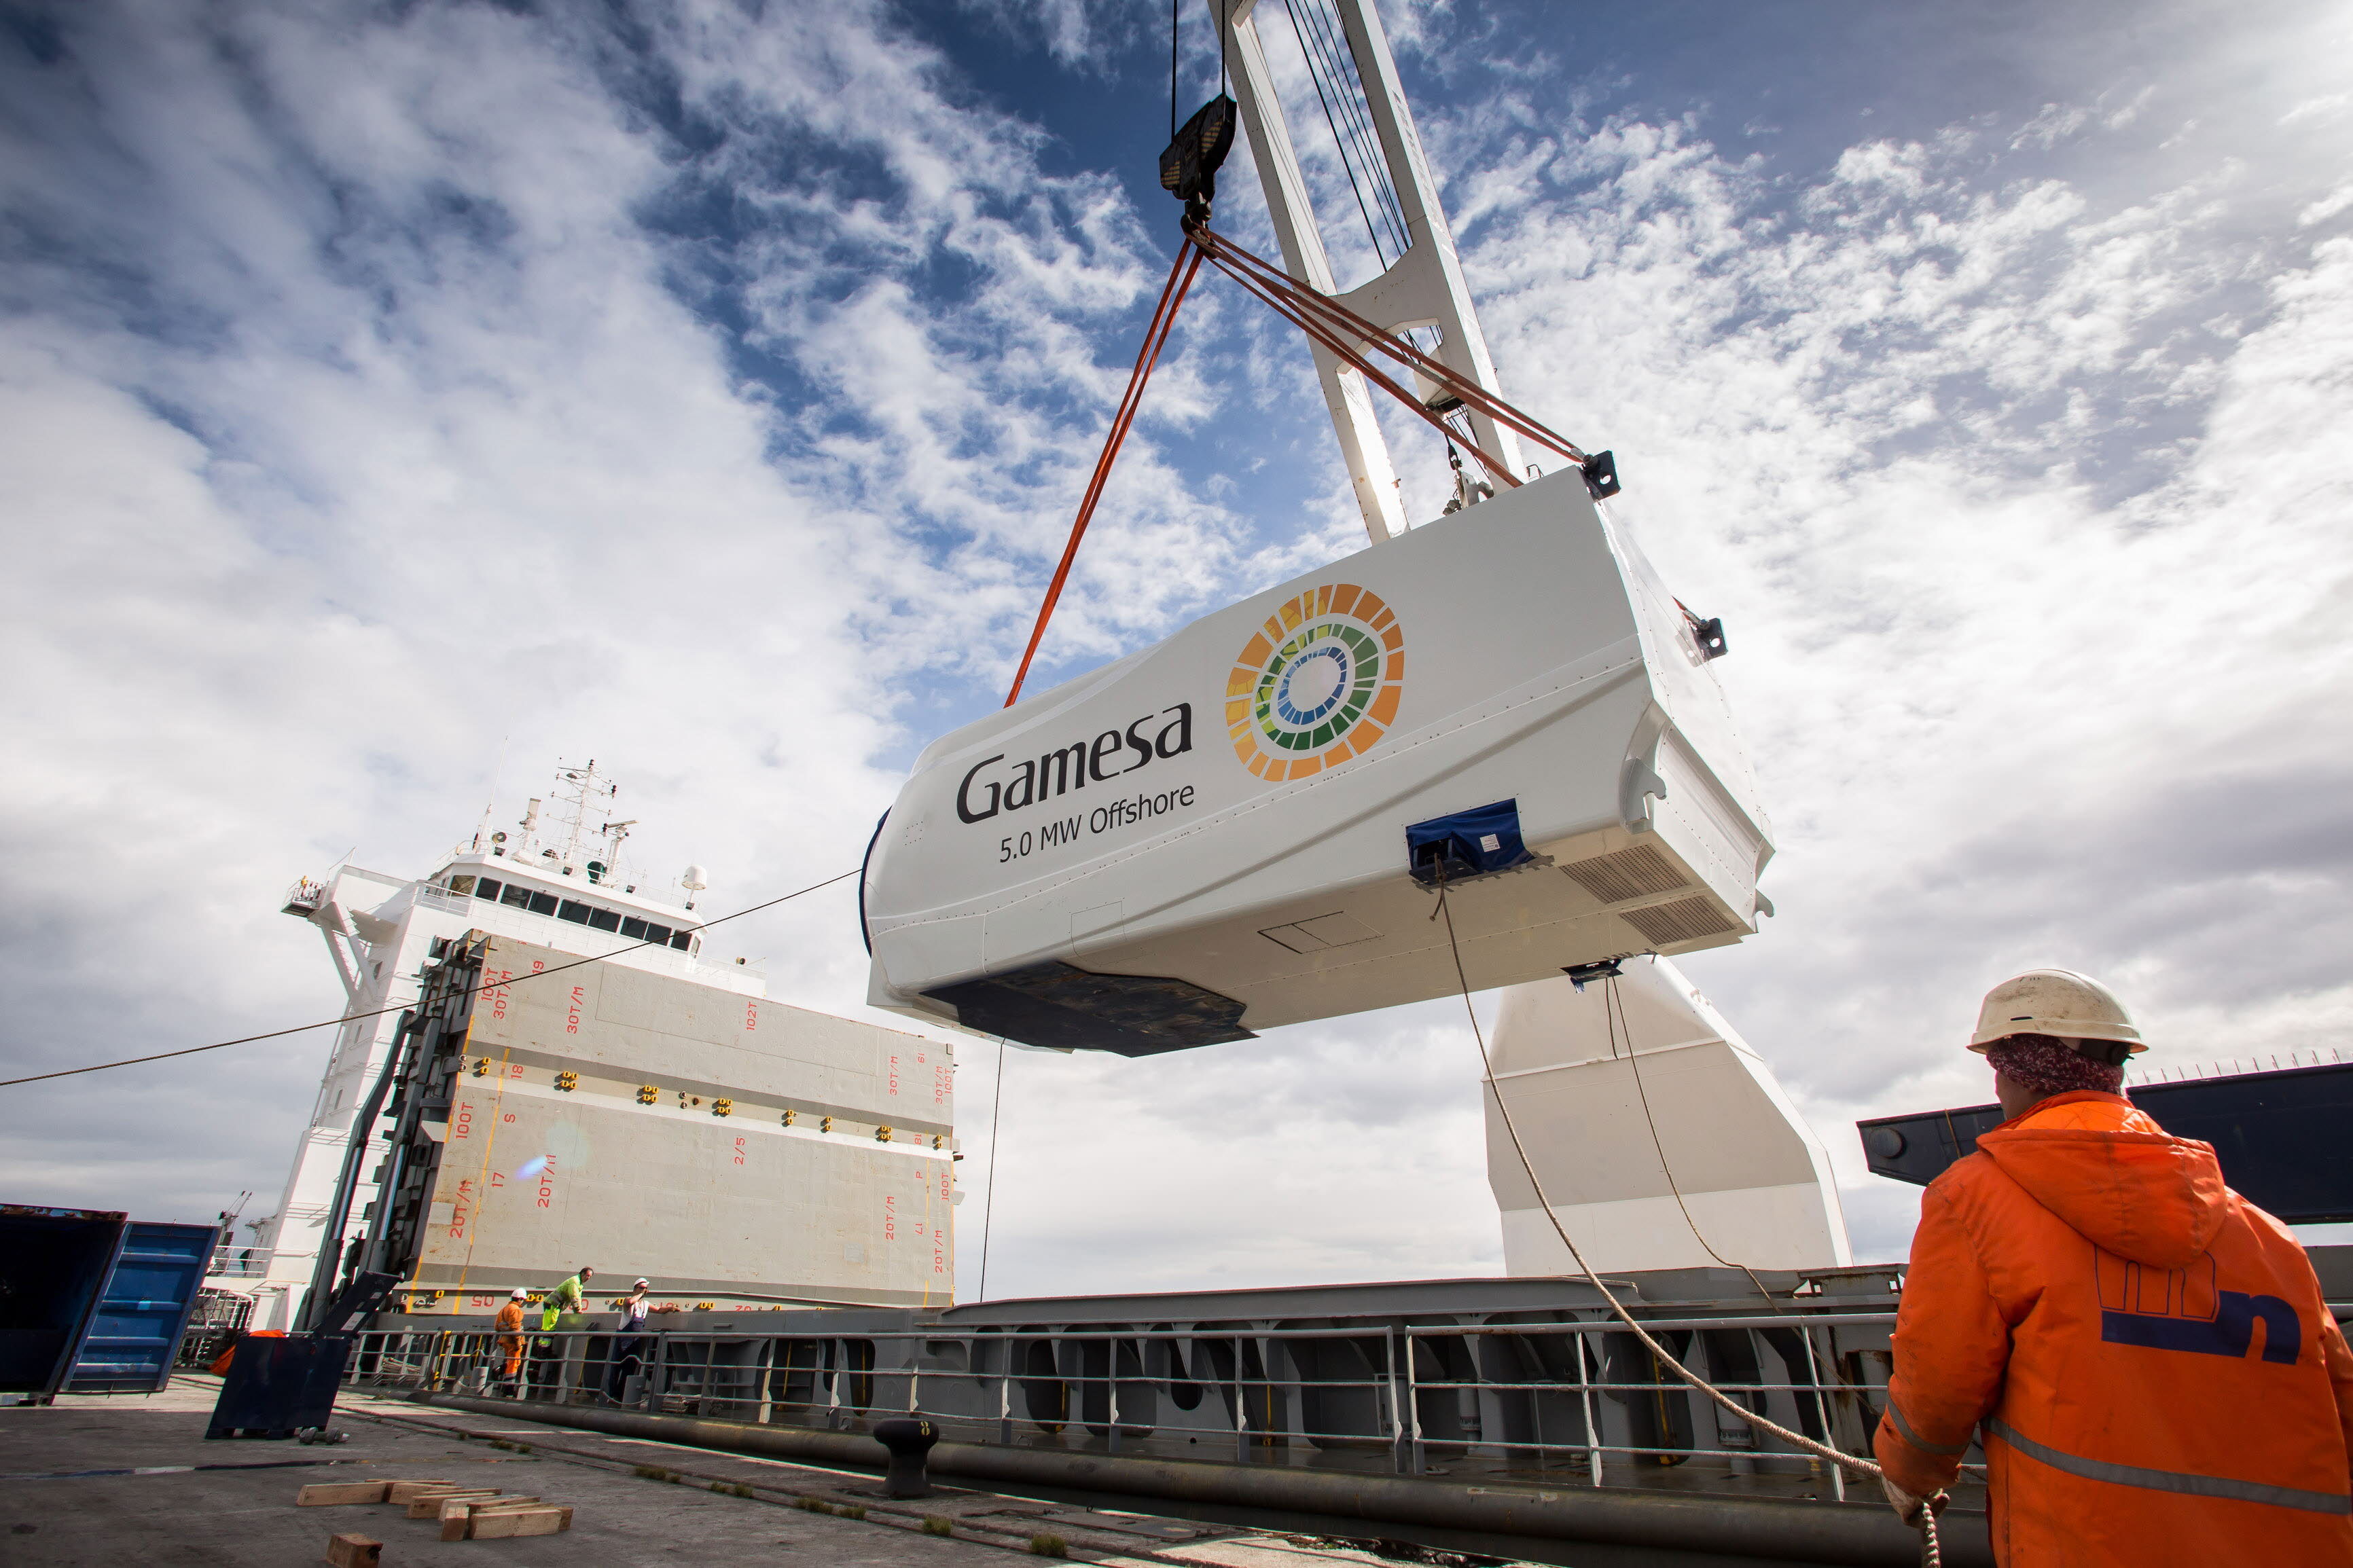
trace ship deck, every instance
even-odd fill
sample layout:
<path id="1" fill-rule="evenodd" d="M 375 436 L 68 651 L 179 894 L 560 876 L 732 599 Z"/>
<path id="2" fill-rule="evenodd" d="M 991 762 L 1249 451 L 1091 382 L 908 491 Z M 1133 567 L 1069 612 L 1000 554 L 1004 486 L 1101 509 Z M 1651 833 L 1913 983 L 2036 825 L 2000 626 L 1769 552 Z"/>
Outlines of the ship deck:
<path id="1" fill-rule="evenodd" d="M 809 1560 L 857 1568 L 996 1568 L 1042 1534 L 1060 1537 L 1070 1560 L 1134 1568 L 1373 1568 L 1402 1561 L 1457 1568 L 1538 1561 L 1575 1568 L 1651 1568 L 1717 1563 L 1771 1568 L 1770 1561 L 1392 1527 L 1092 1495 L 1060 1497 L 947 1487 L 913 1502 L 886 1499 L 874 1474 L 543 1425 L 514 1414 L 464 1411 L 353 1392 L 337 1404 L 338 1446 L 204 1439 L 218 1379 L 184 1373 L 153 1396 L 63 1396 L 53 1405 L 0 1411 L 0 1524 L 9 1562 L 27 1568 L 132 1562 L 293 1568 L 321 1562 L 330 1535 L 353 1531 L 383 1542 L 385 1563 L 479 1563 L 598 1568 Z M 297 1508 L 300 1487 L 320 1481 L 430 1477 L 573 1505 L 573 1528 L 564 1535 L 494 1542 L 441 1542 L 434 1525 L 382 1504 Z M 926 1519 L 944 1521 L 948 1536 L 925 1532 Z"/>

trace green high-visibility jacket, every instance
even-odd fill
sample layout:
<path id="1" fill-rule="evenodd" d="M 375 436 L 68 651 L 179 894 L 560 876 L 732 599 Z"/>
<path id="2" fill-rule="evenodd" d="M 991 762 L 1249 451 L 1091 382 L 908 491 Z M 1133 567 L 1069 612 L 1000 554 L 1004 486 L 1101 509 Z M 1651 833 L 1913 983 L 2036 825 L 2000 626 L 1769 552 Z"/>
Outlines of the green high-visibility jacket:
<path id="1" fill-rule="evenodd" d="M 575 1275 L 561 1282 L 546 1300 L 543 1313 L 542 1331 L 554 1330 L 561 1314 L 566 1311 L 580 1312 L 586 1308 L 582 1282 L 578 1276 Z"/>

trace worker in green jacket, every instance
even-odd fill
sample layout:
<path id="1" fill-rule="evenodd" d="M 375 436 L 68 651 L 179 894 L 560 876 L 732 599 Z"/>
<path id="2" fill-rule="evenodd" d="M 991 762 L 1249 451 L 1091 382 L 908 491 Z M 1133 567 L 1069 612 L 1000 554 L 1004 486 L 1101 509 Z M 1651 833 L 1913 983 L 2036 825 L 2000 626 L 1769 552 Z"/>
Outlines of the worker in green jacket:
<path id="1" fill-rule="evenodd" d="M 594 1269 L 584 1265 L 572 1276 L 563 1280 L 546 1300 L 543 1313 L 542 1331 L 554 1331 L 561 1315 L 567 1312 L 577 1314 L 585 1311 L 585 1288 L 594 1275 Z"/>
<path id="2" fill-rule="evenodd" d="M 565 1355 L 560 1342 L 552 1337 L 565 1314 L 581 1314 L 585 1308 L 584 1288 L 595 1271 L 585 1266 L 559 1284 L 543 1300 L 539 1335 L 534 1337 L 530 1380 L 533 1384 L 549 1384 L 556 1380 Z M 575 1320 L 573 1328 L 581 1326 Z"/>

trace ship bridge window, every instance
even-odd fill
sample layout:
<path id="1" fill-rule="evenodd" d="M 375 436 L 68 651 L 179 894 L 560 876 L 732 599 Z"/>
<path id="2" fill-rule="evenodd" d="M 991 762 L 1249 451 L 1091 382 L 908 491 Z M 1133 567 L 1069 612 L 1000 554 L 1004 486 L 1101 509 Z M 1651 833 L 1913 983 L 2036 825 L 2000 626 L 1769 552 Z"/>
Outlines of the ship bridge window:
<path id="1" fill-rule="evenodd" d="M 476 878 L 470 875 L 459 875 L 449 878 L 446 885 L 448 891 L 460 896 L 470 895 L 476 885 Z"/>
<path id="2" fill-rule="evenodd" d="M 510 883 L 505 888 L 499 900 L 504 905 L 522 909 L 533 913 L 548 915 L 556 913 L 558 901 L 554 894 L 538 892 L 523 885 Z"/>
<path id="3" fill-rule="evenodd" d="M 472 882 L 472 896 L 607 931 L 617 931 L 625 937 L 691 953 L 699 952 L 700 941 L 691 931 L 675 929 L 607 909 L 533 890 L 522 885 L 480 878 Z"/>

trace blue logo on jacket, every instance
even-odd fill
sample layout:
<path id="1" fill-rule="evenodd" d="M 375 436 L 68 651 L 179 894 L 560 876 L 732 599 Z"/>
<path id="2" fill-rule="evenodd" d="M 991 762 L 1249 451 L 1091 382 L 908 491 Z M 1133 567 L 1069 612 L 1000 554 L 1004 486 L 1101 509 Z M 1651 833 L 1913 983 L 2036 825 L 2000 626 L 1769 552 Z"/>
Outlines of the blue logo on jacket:
<path id="1" fill-rule="evenodd" d="M 2249 1352 L 2258 1320 L 2264 1325 L 2263 1362 L 2294 1365 L 2301 1356 L 2302 1323 L 2293 1306 L 2276 1297 L 2217 1289 L 2215 1258 L 2209 1252 L 2183 1269 L 2167 1271 L 2138 1264 L 2095 1248 L 2095 1269 L 2102 1302 L 2102 1341 L 2137 1347 L 2243 1358 Z"/>

